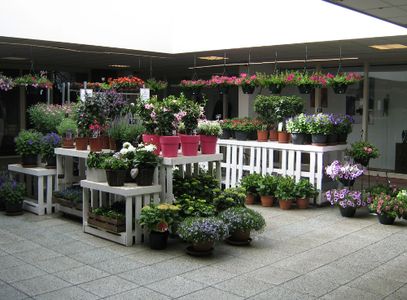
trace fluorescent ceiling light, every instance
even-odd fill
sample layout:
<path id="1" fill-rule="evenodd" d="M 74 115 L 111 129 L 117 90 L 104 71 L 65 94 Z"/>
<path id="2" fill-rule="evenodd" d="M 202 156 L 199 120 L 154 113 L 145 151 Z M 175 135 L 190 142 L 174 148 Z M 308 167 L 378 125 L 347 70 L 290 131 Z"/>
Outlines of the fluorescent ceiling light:
<path id="1" fill-rule="evenodd" d="M 202 60 L 216 61 L 225 59 L 229 59 L 227 57 L 225 58 L 226 57 L 216 56 L 204 56 L 200 57 L 197 57 Z"/>
<path id="2" fill-rule="evenodd" d="M 387 50 L 402 49 L 406 49 L 407 47 L 406 45 L 400 44 L 383 44 L 381 45 L 373 45 L 369 46 L 369 47 L 380 50 Z"/>
<path id="3" fill-rule="evenodd" d="M 26 60 L 29 58 L 20 57 L 16 57 L 11 56 L 7 57 L 2 57 L 1 59 L 5 60 L 9 60 L 18 61 Z"/>
<path id="4" fill-rule="evenodd" d="M 112 64 L 108 65 L 109 67 L 118 68 L 129 68 L 130 66 L 131 65 L 116 64 Z"/>

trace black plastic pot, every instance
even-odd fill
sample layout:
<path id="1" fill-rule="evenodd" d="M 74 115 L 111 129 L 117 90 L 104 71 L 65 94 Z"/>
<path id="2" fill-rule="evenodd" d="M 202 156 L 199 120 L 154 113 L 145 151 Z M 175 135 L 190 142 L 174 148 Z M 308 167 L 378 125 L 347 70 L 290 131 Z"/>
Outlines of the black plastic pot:
<path id="1" fill-rule="evenodd" d="M 22 215 L 23 213 L 23 201 L 19 202 L 8 202 L 6 201 L 5 203 L 6 215 L 13 216 Z"/>
<path id="2" fill-rule="evenodd" d="M 323 146 L 327 144 L 327 135 L 323 134 L 312 134 L 312 144 L 315 145 L 319 146 Z"/>
<path id="3" fill-rule="evenodd" d="M 248 132 L 240 131 L 235 131 L 235 136 L 236 140 L 243 140 L 243 141 L 247 140 L 248 136 Z"/>
<path id="4" fill-rule="evenodd" d="M 107 181 L 110 186 L 123 186 L 125 182 L 125 181 L 127 170 L 106 170 Z"/>
<path id="5" fill-rule="evenodd" d="M 353 180 L 345 179 L 339 179 L 339 180 L 344 187 L 352 187 L 354 185 L 355 181 L 353 178 Z"/>
<path id="6" fill-rule="evenodd" d="M 393 225 L 395 221 L 395 218 L 393 217 L 389 217 L 388 215 L 384 214 L 378 214 L 378 219 L 381 224 L 386 225 Z"/>
<path id="7" fill-rule="evenodd" d="M 54 156 L 55 157 L 46 160 L 46 165 L 47 163 L 46 167 L 52 169 L 52 168 L 56 168 L 56 157 Z"/>
<path id="8" fill-rule="evenodd" d="M 346 84 L 334 84 L 332 87 L 334 91 L 335 94 L 342 94 L 346 93 L 346 92 L 348 85 Z"/>
<path id="9" fill-rule="evenodd" d="M 252 132 L 248 132 L 247 137 L 248 140 L 257 140 L 257 131 L 250 131 Z"/>
<path id="10" fill-rule="evenodd" d="M 219 94 L 223 95 L 228 93 L 229 89 L 229 87 L 227 86 L 221 86 L 218 88 Z"/>
<path id="11" fill-rule="evenodd" d="M 310 94 L 314 88 L 314 86 L 312 85 L 305 84 L 307 85 L 298 85 L 298 89 L 301 94 Z"/>
<path id="12" fill-rule="evenodd" d="M 303 145 L 307 144 L 308 140 L 307 134 L 303 133 L 291 133 L 291 135 L 292 143 L 295 144 Z"/>
<path id="13" fill-rule="evenodd" d="M 0 199 L 0 211 L 4 211 L 5 209 L 5 202 L 3 198 L 1 196 Z"/>
<path id="14" fill-rule="evenodd" d="M 360 164 L 365 167 L 367 167 L 369 163 L 370 159 L 371 158 L 354 158 L 354 162 Z"/>
<path id="15" fill-rule="evenodd" d="M 142 186 L 148 186 L 152 185 L 153 181 L 154 174 L 155 168 L 151 167 L 138 167 L 138 173 L 135 179 L 137 185 Z"/>
<path id="16" fill-rule="evenodd" d="M 22 166 L 25 167 L 36 167 L 37 165 L 37 163 L 38 155 L 23 155 L 22 158 Z"/>
<path id="17" fill-rule="evenodd" d="M 331 134 L 327 135 L 327 144 L 330 145 L 336 145 L 338 142 L 338 135 L 336 134 Z"/>
<path id="18" fill-rule="evenodd" d="M 242 86 L 242 90 L 244 94 L 253 94 L 254 90 L 255 90 L 255 86 L 247 85 L 242 85 L 241 88 Z"/>
<path id="19" fill-rule="evenodd" d="M 231 135 L 231 131 L 228 129 L 223 129 L 222 134 L 220 138 L 223 139 L 230 139 Z"/>
<path id="20" fill-rule="evenodd" d="M 191 95 L 196 97 L 197 95 L 198 97 L 201 93 L 201 89 L 199 88 L 194 88 L 192 89 L 191 90 Z"/>
<path id="21" fill-rule="evenodd" d="M 269 90 L 272 94 L 280 94 L 282 90 L 283 86 L 283 85 L 272 84 L 268 86 Z"/>
<path id="22" fill-rule="evenodd" d="M 338 134 L 337 136 L 337 140 L 338 144 L 347 144 L 347 139 L 348 135 L 346 133 L 344 134 Z"/>
<path id="23" fill-rule="evenodd" d="M 154 250 L 161 250 L 166 249 L 167 245 L 168 237 L 168 231 L 163 232 L 151 231 L 150 234 L 150 248 Z"/>
<path id="24" fill-rule="evenodd" d="M 354 216 L 356 212 L 356 208 L 352 207 L 348 207 L 344 208 L 340 206 L 339 209 L 340 207 L 340 212 L 342 216 L 343 217 L 347 217 L 349 218 L 354 217 Z"/>

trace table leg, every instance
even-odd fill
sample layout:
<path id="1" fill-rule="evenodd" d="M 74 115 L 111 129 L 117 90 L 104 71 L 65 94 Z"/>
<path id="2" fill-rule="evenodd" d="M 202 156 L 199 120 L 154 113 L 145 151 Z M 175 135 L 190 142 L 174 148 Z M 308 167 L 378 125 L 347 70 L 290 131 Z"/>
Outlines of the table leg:
<path id="1" fill-rule="evenodd" d="M 160 172 L 159 181 L 160 181 L 161 189 L 161 202 L 165 202 L 166 198 L 166 173 L 165 171 L 166 167 L 162 165 L 159 168 Z"/>
<path id="2" fill-rule="evenodd" d="M 166 197 L 164 200 L 164 202 L 168 203 L 172 203 L 175 199 L 173 192 L 173 172 L 172 167 L 167 167 L 166 169 L 167 177 L 166 175 L 167 184 L 167 188 Z"/>
<path id="3" fill-rule="evenodd" d="M 133 220 L 132 209 L 132 197 L 126 197 L 126 215 L 125 213 L 126 219 L 126 246 L 131 246 L 133 241 L 133 229 L 132 224 Z"/>
<path id="4" fill-rule="evenodd" d="M 139 223 L 143 201 L 143 197 L 141 196 L 136 196 L 135 199 L 135 244 L 137 244 L 141 243 L 142 232 L 142 228 L 140 224 Z M 148 199 L 146 198 L 149 197 L 149 195 L 145 195 L 144 198 L 144 199 Z"/>
<path id="5" fill-rule="evenodd" d="M 221 179 L 221 163 L 220 161 L 216 161 L 216 177 L 219 182 L 219 186 L 221 189 L 222 184 Z"/>
<path id="6" fill-rule="evenodd" d="M 61 175 L 63 174 L 62 169 L 62 156 L 60 155 L 56 155 L 56 175 L 55 190 L 58 191 L 59 191 L 59 177 L 60 173 Z"/>
<path id="7" fill-rule="evenodd" d="M 38 184 L 38 199 L 37 197 L 38 203 L 38 215 L 44 215 L 45 208 L 44 203 L 44 178 L 43 176 L 39 176 L 37 180 Z"/>
<path id="8" fill-rule="evenodd" d="M 47 205 L 47 214 L 52 214 L 52 191 L 53 181 L 53 177 L 52 175 L 48 175 L 47 178 L 47 187 L 46 194 L 47 192 L 46 197 Z"/>
<path id="9" fill-rule="evenodd" d="M 85 225 L 87 225 L 87 218 L 89 210 L 89 189 L 87 188 L 83 188 L 83 217 L 82 215 L 83 221 L 83 231 L 85 231 Z"/>

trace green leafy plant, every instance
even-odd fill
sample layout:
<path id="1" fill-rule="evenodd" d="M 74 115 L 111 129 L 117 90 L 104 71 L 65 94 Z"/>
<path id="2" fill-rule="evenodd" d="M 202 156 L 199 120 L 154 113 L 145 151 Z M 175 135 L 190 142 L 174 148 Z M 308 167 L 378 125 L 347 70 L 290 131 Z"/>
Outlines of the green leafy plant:
<path id="1" fill-rule="evenodd" d="M 101 169 L 103 168 L 103 163 L 105 159 L 112 156 L 112 154 L 111 153 L 95 152 L 90 152 L 88 155 L 86 163 L 88 168 L 92 168 Z"/>
<path id="2" fill-rule="evenodd" d="M 140 225 L 144 225 L 151 231 L 163 232 L 167 231 L 172 224 L 179 219 L 179 215 L 180 207 L 176 205 L 168 204 L 162 204 L 156 205 L 152 204 L 143 207 L 141 211 L 140 220 Z"/>
<path id="3" fill-rule="evenodd" d="M 129 162 L 126 160 L 119 158 L 118 158 L 115 156 L 111 156 L 103 159 L 102 164 L 101 162 L 102 169 L 115 170 L 125 170 L 129 168 Z"/>
<path id="4" fill-rule="evenodd" d="M 300 181 L 296 183 L 294 188 L 295 196 L 298 199 L 304 199 L 311 198 L 315 197 L 318 193 L 318 190 L 310 183 L 308 179 L 303 179 L 305 178 L 301 179 L 300 180 Z"/>
<path id="5" fill-rule="evenodd" d="M 256 124 L 253 119 L 247 117 L 245 118 L 235 118 L 231 120 L 231 125 L 230 129 L 236 131 L 240 131 L 249 133 L 254 132 L 258 129 L 257 128 Z"/>
<path id="6" fill-rule="evenodd" d="M 352 158 L 357 159 L 363 160 L 364 159 L 374 159 L 378 157 L 379 157 L 379 152 L 377 147 L 370 143 L 368 142 L 360 141 L 352 144 L 351 145 L 351 149 L 347 150 L 347 154 L 351 156 Z"/>
<path id="7" fill-rule="evenodd" d="M 46 72 L 42 72 L 39 74 L 28 74 L 18 77 L 14 79 L 14 84 L 27 87 L 30 86 L 34 88 L 52 88 L 53 84 L 47 77 Z"/>
<path id="8" fill-rule="evenodd" d="M 77 125 L 75 121 L 73 119 L 69 118 L 64 118 L 61 122 L 57 127 L 58 134 L 64 137 L 68 138 L 76 136 L 77 132 Z"/>
<path id="9" fill-rule="evenodd" d="M 137 148 L 134 155 L 133 164 L 136 167 L 146 167 L 155 168 L 158 164 L 160 160 L 160 159 L 157 154 L 154 153 L 156 146 L 151 144 L 148 145 L 140 144 Z"/>
<path id="10" fill-rule="evenodd" d="M 245 198 L 244 190 L 241 188 L 229 188 L 222 191 L 221 191 L 219 195 L 213 199 L 213 204 L 219 212 L 220 211 L 224 210 L 230 207 L 239 206 L 243 206 L 246 196 Z"/>
<path id="11" fill-rule="evenodd" d="M 162 136 L 169 136 L 174 135 L 176 130 L 178 129 L 178 125 L 186 113 L 181 111 L 181 107 L 183 100 L 185 97 L 181 94 L 180 98 L 172 95 L 155 104 L 156 105 L 151 113 L 155 117 L 153 118 L 157 125 L 159 134 Z"/>
<path id="12" fill-rule="evenodd" d="M 38 131 L 32 130 L 23 130 L 19 132 L 19 135 L 15 138 L 16 148 L 16 152 L 20 155 L 26 156 L 31 155 L 36 155 L 41 153 L 41 141 L 42 135 Z"/>
<path id="13" fill-rule="evenodd" d="M 240 182 L 240 183 L 242 187 L 246 192 L 248 194 L 257 194 L 259 191 L 261 181 L 263 178 L 263 176 L 261 174 L 253 173 L 243 177 Z"/>
<path id="14" fill-rule="evenodd" d="M 286 85 L 286 78 L 287 74 L 284 72 L 280 72 L 276 72 L 272 74 L 259 73 L 256 73 L 258 82 L 261 87 L 268 87 L 272 85 L 283 87 Z"/>
<path id="15" fill-rule="evenodd" d="M 267 174 L 263 176 L 263 177 L 260 181 L 258 190 L 260 195 L 265 196 L 274 196 L 277 188 L 277 177 Z"/>
<path id="16" fill-rule="evenodd" d="M 371 204 L 371 209 L 375 211 L 376 211 L 377 214 L 387 215 L 389 217 L 396 218 L 397 216 L 402 217 L 407 209 L 405 202 L 402 200 L 383 193 L 379 194 L 373 198 L 373 202 Z"/>
<path id="17" fill-rule="evenodd" d="M 303 113 L 300 114 L 287 120 L 286 125 L 287 132 L 292 133 L 303 133 L 308 134 L 309 132 L 309 127 L 308 125 L 311 120 L 310 116 Z"/>
<path id="18" fill-rule="evenodd" d="M 0 198 L 1 198 L 7 203 L 22 203 L 26 194 L 25 184 L 21 183 L 17 183 L 14 179 L 9 179 L 2 183 L 0 187 Z"/>
<path id="19" fill-rule="evenodd" d="M 260 232 L 265 228 L 266 224 L 264 217 L 259 213 L 251 209 L 244 207 L 232 207 L 223 211 L 219 214 L 219 218 L 225 222 L 229 229 L 229 232 L 242 231 L 256 231 Z"/>
<path id="20" fill-rule="evenodd" d="M 348 115 L 337 115 L 336 118 L 336 123 L 335 130 L 337 134 L 346 134 L 346 135 L 352 132 L 352 126 L 354 122 L 352 116 Z"/>
<path id="21" fill-rule="evenodd" d="M 276 197 L 281 201 L 281 200 L 286 201 L 295 199 L 296 195 L 295 186 L 295 182 L 293 178 L 289 176 L 285 176 L 287 177 L 281 177 L 278 181 L 277 187 L 275 193 Z"/>
<path id="22" fill-rule="evenodd" d="M 154 92 L 158 92 L 158 91 L 166 89 L 168 85 L 168 82 L 166 81 L 157 80 L 153 78 L 149 78 L 151 79 L 147 79 L 145 83 L 146 87 L 150 89 L 150 90 Z"/>
<path id="23" fill-rule="evenodd" d="M 322 134 L 326 135 L 330 133 L 331 133 L 332 128 L 332 124 L 329 118 L 329 115 L 321 113 L 317 114 L 315 114 L 310 117 L 310 121 L 308 123 L 308 132 L 311 134 Z"/>
<path id="24" fill-rule="evenodd" d="M 335 75 L 333 75 L 329 73 L 326 75 L 327 84 L 330 86 L 341 85 L 350 85 L 360 81 L 364 78 L 358 73 L 351 72 L 347 73 L 348 72 L 342 72 L 344 73 L 339 73 Z"/>
<path id="25" fill-rule="evenodd" d="M 76 204 L 78 204 L 82 203 L 82 194 L 83 196 L 82 188 L 79 186 L 71 186 L 73 187 L 69 187 L 61 191 L 54 191 L 53 193 L 54 197 L 69 200 Z"/>
<path id="26" fill-rule="evenodd" d="M 57 127 L 61 122 L 65 116 L 71 115 L 73 106 L 71 105 L 58 105 L 39 103 L 29 107 L 27 111 L 29 116 L 30 122 L 36 130 L 44 134 L 51 132 L 57 132 Z"/>
<path id="27" fill-rule="evenodd" d="M 276 119 L 274 111 L 274 96 L 270 96 L 258 95 L 255 99 L 254 106 L 254 110 L 258 115 L 261 120 L 266 124 L 267 124 L 269 128 L 273 128 L 274 127 L 276 123 Z"/>
<path id="28" fill-rule="evenodd" d="M 216 209 L 214 205 L 212 205 L 210 201 L 186 194 L 184 194 L 176 198 L 175 204 L 181 206 L 181 216 L 185 218 L 191 216 L 201 217 L 205 217 L 214 216 L 216 212 Z"/>
<path id="29" fill-rule="evenodd" d="M 188 100 L 181 92 L 180 98 L 179 96 L 180 106 L 180 110 L 179 115 L 181 116 L 181 120 L 185 127 L 185 133 L 191 135 L 192 133 L 193 135 L 196 130 L 198 126 L 198 120 L 202 115 L 203 117 L 203 112 L 204 110 L 200 103 L 196 102 L 192 100 Z M 176 120 L 178 118 L 177 114 L 176 116 Z"/>
<path id="30" fill-rule="evenodd" d="M 223 221 L 218 218 L 214 217 L 190 217 L 192 218 L 187 218 L 182 222 L 180 224 L 177 231 L 180 237 L 184 240 L 193 244 L 203 242 L 213 242 L 217 241 L 222 240 L 227 237 L 229 233 L 227 225 Z"/>
<path id="31" fill-rule="evenodd" d="M 55 133 L 53 132 L 47 134 L 41 138 L 41 154 L 43 158 L 47 160 L 51 159 L 55 157 L 55 148 L 60 147 L 61 143 L 61 137 Z"/>
<path id="32" fill-rule="evenodd" d="M 198 134 L 210 136 L 218 136 L 222 135 L 222 130 L 220 122 L 216 121 L 215 121 L 202 120 L 198 122 L 198 125 L 197 130 Z"/>
<path id="33" fill-rule="evenodd" d="M 175 198 L 177 198 L 183 195 L 187 195 L 201 199 L 206 199 L 211 203 L 213 199 L 220 191 L 219 186 L 219 182 L 217 179 L 207 172 L 200 170 L 198 175 L 186 176 L 183 177 L 180 171 L 174 171 L 173 178 L 173 191 Z"/>
<path id="34" fill-rule="evenodd" d="M 92 213 L 96 215 L 102 216 L 113 219 L 120 220 L 124 220 L 125 218 L 125 214 L 121 212 L 120 212 L 113 208 L 109 208 L 99 207 L 100 208 L 95 208 L 91 210 L 91 214 Z"/>

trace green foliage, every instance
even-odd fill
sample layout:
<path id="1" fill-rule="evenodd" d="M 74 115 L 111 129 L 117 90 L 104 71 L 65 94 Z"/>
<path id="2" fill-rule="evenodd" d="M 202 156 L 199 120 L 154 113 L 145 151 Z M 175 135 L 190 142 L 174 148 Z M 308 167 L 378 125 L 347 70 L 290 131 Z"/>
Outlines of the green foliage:
<path id="1" fill-rule="evenodd" d="M 295 186 L 295 182 L 293 178 L 289 176 L 285 176 L 287 177 L 280 177 L 278 181 L 276 190 L 275 192 L 275 196 L 281 201 L 290 200 L 295 199 L 296 195 Z"/>
<path id="2" fill-rule="evenodd" d="M 172 95 L 155 104 L 154 113 L 155 117 L 154 119 L 157 125 L 160 136 L 169 136 L 173 135 L 174 131 L 177 130 L 178 124 L 182 120 L 182 115 L 180 111 L 182 100 L 185 97 L 181 94 L 180 98 Z"/>
<path id="3" fill-rule="evenodd" d="M 230 188 L 223 190 L 218 196 L 213 199 L 213 204 L 219 212 L 220 211 L 224 210 L 230 207 L 241 206 L 245 205 L 244 204 L 245 198 L 244 190 L 241 188 Z"/>
<path id="4" fill-rule="evenodd" d="M 290 119 L 286 122 L 286 126 L 287 132 L 292 133 L 303 133 L 308 134 L 309 132 L 309 122 L 311 121 L 311 117 L 302 113 Z"/>
<path id="5" fill-rule="evenodd" d="M 41 153 L 41 141 L 42 135 L 38 131 L 32 130 L 23 130 L 19 132 L 19 135 L 15 138 L 16 148 L 16 152 L 20 155 L 25 155 L 23 156 L 32 155 L 36 155 Z"/>
<path id="6" fill-rule="evenodd" d="M 203 120 L 198 123 L 198 127 L 197 130 L 198 134 L 210 136 L 218 136 L 222 135 L 222 128 L 219 122 L 217 121 L 213 121 Z"/>
<path id="7" fill-rule="evenodd" d="M 188 99 L 181 93 L 180 98 L 179 96 L 180 106 L 180 113 L 182 113 L 182 123 L 184 124 L 185 128 L 185 133 L 190 135 L 194 133 L 198 126 L 198 120 L 203 112 L 203 108 L 200 103 Z"/>
<path id="8" fill-rule="evenodd" d="M 114 156 L 112 156 L 104 158 L 101 164 L 102 169 L 117 170 L 125 170 L 129 168 L 129 163 L 128 161 Z"/>
<path id="9" fill-rule="evenodd" d="M 99 207 L 101 208 L 95 208 L 91 210 L 92 213 L 96 215 L 107 217 L 112 219 L 123 220 L 125 219 L 125 214 L 116 210 L 109 208 Z"/>
<path id="10" fill-rule="evenodd" d="M 295 197 L 299 199 L 313 198 L 314 197 L 318 194 L 318 190 L 310 183 L 308 179 L 304 179 L 303 177 L 297 184 L 296 182 L 294 190 L 295 192 Z"/>
<path id="11" fill-rule="evenodd" d="M 159 90 L 164 90 L 167 88 L 168 84 L 168 82 L 166 81 L 157 80 L 153 78 L 152 78 L 145 80 L 146 87 L 150 89 L 151 91 L 156 92 L 161 91 Z"/>
<path id="12" fill-rule="evenodd" d="M 260 195 L 265 196 L 274 196 L 275 192 L 276 192 L 277 184 L 278 183 L 276 177 L 272 175 L 266 174 L 260 181 L 259 189 L 258 190 Z"/>
<path id="13" fill-rule="evenodd" d="M 230 233 L 240 230 L 244 231 L 249 230 L 260 231 L 264 229 L 266 225 L 265 220 L 261 214 L 251 209 L 244 207 L 231 207 L 224 211 L 219 214 L 219 218 L 225 222 L 229 229 Z"/>
<path id="14" fill-rule="evenodd" d="M 94 152 L 90 152 L 87 158 L 86 164 L 87 162 L 87 167 L 90 168 L 102 169 L 103 163 L 105 159 L 112 156 L 112 153 Z"/>
<path id="15" fill-rule="evenodd" d="M 184 195 L 177 197 L 175 204 L 180 206 L 181 210 L 180 215 L 185 218 L 191 216 L 201 217 L 205 217 L 214 216 L 216 213 L 216 209 L 214 205 L 212 205 L 210 201 L 186 194 L 182 194 Z"/>
<path id="16" fill-rule="evenodd" d="M 283 72 L 276 72 L 272 74 L 258 73 L 256 73 L 257 79 L 258 82 L 261 87 L 268 87 L 271 85 L 277 85 L 283 87 L 286 85 L 286 78 L 287 74 Z"/>
<path id="17" fill-rule="evenodd" d="M 251 174 L 249 174 L 243 177 L 240 182 L 242 187 L 246 192 L 248 194 L 257 194 L 259 191 L 260 183 L 263 177 L 261 174 L 253 173 Z"/>
<path id="18" fill-rule="evenodd" d="M 64 117 L 72 113 L 72 105 L 66 105 L 63 106 L 59 105 L 54 105 L 42 103 L 37 104 L 33 105 L 27 110 L 29 116 L 30 122 L 34 127 L 38 131 L 44 134 L 57 131 L 57 127 L 61 122 Z"/>
<path id="19" fill-rule="evenodd" d="M 360 141 L 352 144 L 351 145 L 351 149 L 347 150 L 348 155 L 355 159 L 374 159 L 378 157 L 379 157 L 379 151 L 377 147 L 370 143 L 368 142 Z"/>
<path id="20" fill-rule="evenodd" d="M 125 117 L 117 118 L 110 124 L 110 126 L 107 131 L 109 136 L 110 137 L 117 141 L 126 142 L 130 142 L 137 141 L 142 133 L 145 132 L 144 126 L 137 124 L 130 124 L 129 119 Z"/>
<path id="21" fill-rule="evenodd" d="M 382 214 L 392 218 L 401 217 L 404 215 L 407 210 L 406 202 L 402 199 L 398 199 L 398 197 L 393 197 L 389 195 L 382 193 L 380 195 L 376 195 L 373 199 L 373 201 L 370 206 L 372 210 L 376 211 L 377 214 Z"/>
<path id="22" fill-rule="evenodd" d="M 61 143 L 61 137 L 56 134 L 57 133 L 51 132 L 53 133 L 49 133 L 41 138 L 41 153 L 42 157 L 46 159 L 46 160 L 51 159 L 55 157 L 55 151 L 54 153 L 55 148 L 60 147 Z"/>
<path id="23" fill-rule="evenodd" d="M 194 217 L 190 218 L 186 218 L 179 226 L 177 231 L 180 237 L 184 240 L 191 243 L 212 242 L 222 240 L 227 237 L 229 233 L 228 228 L 224 222 L 218 218 L 214 217 L 208 217 L 204 218 L 200 217 Z"/>
<path id="24" fill-rule="evenodd" d="M 317 114 L 315 114 L 311 116 L 310 120 L 308 123 L 308 132 L 311 134 L 325 134 L 325 135 L 330 133 L 332 129 L 332 124 L 329 118 L 329 115 L 321 113 Z"/>
<path id="25" fill-rule="evenodd" d="M 143 207 L 141 211 L 140 221 L 140 225 L 144 225 L 151 231 L 163 232 L 167 231 L 170 226 L 179 219 L 179 215 L 180 207 L 176 205 L 168 204 L 161 204 L 157 205 L 151 204 L 153 205 L 148 205 Z"/>
<path id="26" fill-rule="evenodd" d="M 200 199 L 206 199 L 211 203 L 213 199 L 220 191 L 219 186 L 219 181 L 210 174 L 201 170 L 200 170 L 198 175 L 195 175 L 182 177 L 180 171 L 174 171 L 173 178 L 173 190 L 175 198 L 179 197 L 185 194 Z"/>
<path id="27" fill-rule="evenodd" d="M 230 130 L 246 132 L 249 133 L 254 132 L 258 129 L 258 125 L 256 121 L 250 118 L 246 117 L 244 118 L 235 118 L 231 120 L 231 123 Z"/>
<path id="28" fill-rule="evenodd" d="M 0 198 L 2 198 L 5 202 L 10 203 L 22 203 L 25 195 L 26 195 L 26 191 L 25 186 L 23 183 L 18 183 L 14 180 L 5 180 L 0 187 Z"/>
<path id="29" fill-rule="evenodd" d="M 160 161 L 160 159 L 158 155 L 153 152 L 156 148 L 153 144 L 148 145 L 140 144 L 136 150 L 134 155 L 133 164 L 136 167 L 142 167 L 155 168 L 158 164 Z"/>
<path id="30" fill-rule="evenodd" d="M 57 127 L 57 130 L 60 136 L 69 137 L 70 135 L 75 136 L 76 136 L 78 127 L 77 126 L 74 120 L 70 118 L 64 118 L 61 122 Z"/>
<path id="31" fill-rule="evenodd" d="M 270 127 L 270 128 L 274 126 L 276 122 L 276 120 L 274 112 L 274 101 L 273 101 L 275 96 L 269 96 L 259 95 L 255 97 L 254 107 L 254 111 L 258 114 L 260 119 Z"/>

